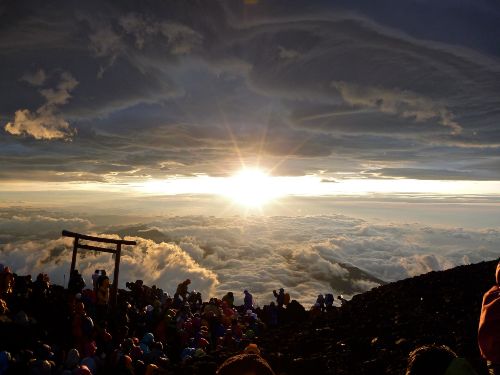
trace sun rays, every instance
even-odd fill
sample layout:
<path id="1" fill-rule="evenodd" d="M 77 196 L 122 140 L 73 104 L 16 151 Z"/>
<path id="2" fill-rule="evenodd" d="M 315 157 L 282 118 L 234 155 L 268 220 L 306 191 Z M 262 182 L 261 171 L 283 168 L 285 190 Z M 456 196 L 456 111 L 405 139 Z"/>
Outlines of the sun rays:
<path id="1" fill-rule="evenodd" d="M 237 204 L 251 208 L 257 208 L 285 194 L 277 179 L 270 176 L 262 169 L 254 168 L 244 168 L 232 176 L 227 178 L 227 182 L 226 189 L 223 190 L 222 194 L 230 199 Z"/>

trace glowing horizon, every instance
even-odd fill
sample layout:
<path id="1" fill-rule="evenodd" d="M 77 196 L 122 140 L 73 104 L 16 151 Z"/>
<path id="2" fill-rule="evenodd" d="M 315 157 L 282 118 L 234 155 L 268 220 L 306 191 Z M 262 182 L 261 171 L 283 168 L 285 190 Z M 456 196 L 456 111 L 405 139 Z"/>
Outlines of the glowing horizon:
<path id="1" fill-rule="evenodd" d="M 20 181 L 3 183 L 0 187 L 1 192 L 25 192 L 71 190 L 79 190 L 117 192 L 133 192 L 147 195 L 154 194 L 177 195 L 189 194 L 212 195 L 219 195 L 238 200 L 250 199 L 250 195 L 260 195 L 266 197 L 255 199 L 264 202 L 273 199 L 286 196 L 312 196 L 361 195 L 373 193 L 390 194 L 413 193 L 417 194 L 456 195 L 474 195 L 478 194 L 497 195 L 500 190 L 500 181 L 429 180 L 407 179 L 386 179 L 358 178 L 338 179 L 334 181 L 325 180 L 323 176 L 316 174 L 297 176 L 274 176 L 255 168 L 246 168 L 230 176 L 221 177 L 204 174 L 199 174 L 194 176 L 176 176 L 163 179 L 150 179 L 139 182 L 102 183 L 90 182 L 83 183 L 73 182 L 44 182 L 40 185 L 29 182 Z"/>
<path id="2" fill-rule="evenodd" d="M 497 195 L 500 190 L 500 181 L 461 181 L 439 180 L 391 179 L 346 179 L 326 182 L 321 175 L 289 176 L 271 176 L 258 169 L 244 169 L 230 177 L 213 177 L 205 175 L 199 175 L 195 177 L 178 178 L 162 180 L 152 180 L 139 184 L 134 185 L 133 189 L 137 192 L 148 195 L 167 195 L 171 196 L 189 194 L 193 195 L 202 194 L 221 196 L 244 208 L 260 208 L 273 202 L 278 202 L 282 198 L 298 196 L 305 197 L 322 197 L 361 196 L 373 194 L 405 194 L 441 196 L 450 195 Z"/>

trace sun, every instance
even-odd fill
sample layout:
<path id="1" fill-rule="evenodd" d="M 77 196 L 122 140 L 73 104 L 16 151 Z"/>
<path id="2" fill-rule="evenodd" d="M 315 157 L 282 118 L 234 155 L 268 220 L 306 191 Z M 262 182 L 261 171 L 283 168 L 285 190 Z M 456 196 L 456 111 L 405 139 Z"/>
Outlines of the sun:
<path id="1" fill-rule="evenodd" d="M 227 184 L 224 188 L 223 194 L 234 201 L 236 203 L 251 208 L 258 208 L 280 196 L 280 189 L 273 177 L 271 176 L 263 170 L 258 168 L 246 168 L 239 171 L 235 174 L 227 179 Z"/>

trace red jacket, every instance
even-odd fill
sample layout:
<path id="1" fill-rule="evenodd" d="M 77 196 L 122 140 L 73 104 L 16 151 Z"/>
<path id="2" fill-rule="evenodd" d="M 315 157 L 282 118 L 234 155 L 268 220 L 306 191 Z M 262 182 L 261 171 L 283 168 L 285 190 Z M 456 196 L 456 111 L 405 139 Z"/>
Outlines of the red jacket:
<path id="1" fill-rule="evenodd" d="M 494 286 L 484 294 L 483 299 L 479 325 L 478 334 L 478 342 L 481 354 L 483 358 L 494 363 L 500 363 L 500 263 L 498 263 L 496 271 L 496 278 L 497 284 Z"/>

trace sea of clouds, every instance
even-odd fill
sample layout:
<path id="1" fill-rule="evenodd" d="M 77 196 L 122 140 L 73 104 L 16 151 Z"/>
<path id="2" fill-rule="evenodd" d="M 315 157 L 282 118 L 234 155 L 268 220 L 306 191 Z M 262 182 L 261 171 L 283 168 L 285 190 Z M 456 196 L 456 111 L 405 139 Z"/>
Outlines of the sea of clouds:
<path id="1" fill-rule="evenodd" d="M 296 299 L 308 306 L 313 303 L 318 293 L 352 294 L 353 290 L 360 292 L 379 285 L 371 278 L 354 278 L 344 264 L 356 267 L 376 278 L 389 282 L 432 271 L 497 258 L 500 241 L 500 231 L 496 229 L 468 229 L 417 224 L 372 222 L 342 215 L 332 215 L 289 217 L 238 216 L 230 217 L 192 216 L 153 218 L 149 221 L 130 225 L 96 225 L 91 217 L 76 217 L 70 214 L 22 209 L 2 209 L 0 213 L 0 263 L 10 266 L 18 274 L 48 273 L 55 283 L 66 283 L 71 259 L 72 239 L 60 237 L 62 228 L 83 233 L 112 236 L 120 235 L 137 241 L 137 247 L 124 247 L 120 271 L 120 286 L 124 287 L 125 282 L 141 279 L 148 285 L 157 285 L 172 294 L 180 281 L 190 277 L 192 289 L 200 290 L 204 297 L 221 296 L 228 291 L 234 291 L 238 303 L 242 298 L 242 291 L 248 288 L 261 306 L 273 300 L 272 290 L 283 287 Z M 95 269 L 113 270 L 114 261 L 109 253 L 82 252 L 77 262 L 77 267 L 88 281 Z M 335 289 L 333 279 L 342 280 L 350 286 Z"/>

